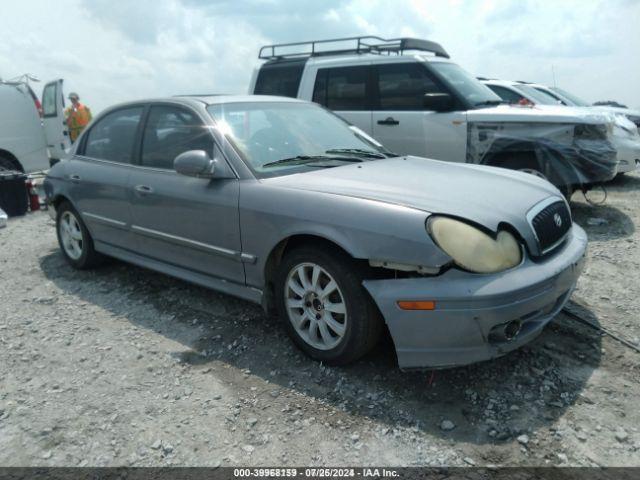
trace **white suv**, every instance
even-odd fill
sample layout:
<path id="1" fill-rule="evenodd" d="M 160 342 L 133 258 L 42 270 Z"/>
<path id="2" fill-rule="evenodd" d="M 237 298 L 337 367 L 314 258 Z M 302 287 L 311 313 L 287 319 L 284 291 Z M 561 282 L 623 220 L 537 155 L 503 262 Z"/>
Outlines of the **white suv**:
<path id="1" fill-rule="evenodd" d="M 332 110 L 382 143 L 394 152 L 450 161 L 478 163 L 534 172 L 544 176 L 567 194 L 577 187 L 586 188 L 591 184 L 609 180 L 615 176 L 617 168 L 616 151 L 607 139 L 612 124 L 604 115 L 576 115 L 559 108 L 554 112 L 508 105 L 472 75 L 451 61 L 445 50 L 438 44 L 430 41 L 406 38 L 386 40 L 378 37 L 353 37 L 351 38 L 266 46 L 260 50 L 259 58 L 267 60 L 254 72 L 249 91 L 255 94 L 282 95 L 314 101 Z"/>
<path id="2" fill-rule="evenodd" d="M 593 106 L 573 96 L 572 104 L 567 96 L 564 100 L 560 100 L 560 92 L 568 93 L 556 88 L 522 82 L 492 79 L 481 79 L 483 83 L 504 100 L 511 104 L 521 104 L 526 103 L 543 108 L 554 108 L 560 105 L 579 111 L 584 111 L 600 113 L 611 115 L 614 125 L 611 135 L 611 142 L 616 148 L 618 160 L 618 174 L 623 174 L 635 170 L 640 163 L 640 136 L 637 126 L 632 120 L 636 118 L 636 122 L 640 125 L 640 116 L 634 118 L 632 110 L 606 106 Z"/>

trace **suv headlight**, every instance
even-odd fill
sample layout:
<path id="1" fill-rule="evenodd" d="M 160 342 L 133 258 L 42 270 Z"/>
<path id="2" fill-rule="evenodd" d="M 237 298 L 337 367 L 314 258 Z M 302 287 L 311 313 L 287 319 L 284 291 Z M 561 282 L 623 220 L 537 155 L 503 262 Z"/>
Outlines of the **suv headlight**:
<path id="1" fill-rule="evenodd" d="M 494 239 L 479 229 L 461 221 L 446 217 L 436 216 L 430 218 L 427 224 L 429 232 L 438 246 L 448 254 L 458 266 L 476 273 L 496 273 L 517 266 L 522 261 L 522 249 L 516 238 L 506 230 L 500 230 Z"/>

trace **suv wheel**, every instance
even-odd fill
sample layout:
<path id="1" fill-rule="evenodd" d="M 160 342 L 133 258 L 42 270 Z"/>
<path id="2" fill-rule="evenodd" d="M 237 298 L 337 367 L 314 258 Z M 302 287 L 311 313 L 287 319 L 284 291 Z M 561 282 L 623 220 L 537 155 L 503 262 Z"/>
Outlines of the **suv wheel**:
<path id="1" fill-rule="evenodd" d="M 20 169 L 12 159 L 8 157 L 1 154 L 0 155 L 0 171 L 6 170 L 11 171 L 19 171 Z"/>
<path id="2" fill-rule="evenodd" d="M 362 285 L 361 271 L 353 260 L 343 254 L 319 246 L 298 248 L 285 256 L 276 273 L 276 298 L 279 314 L 289 335 L 297 346 L 314 359 L 335 365 L 347 364 L 362 356 L 374 346 L 381 332 L 382 320 L 376 308 Z"/>
<path id="3" fill-rule="evenodd" d="M 101 255 L 95 251 L 92 239 L 87 229 L 76 210 L 66 201 L 60 204 L 57 209 L 56 226 L 57 235 L 60 247 L 65 258 L 70 265 L 77 269 L 87 269 L 99 264 L 102 259 Z"/>

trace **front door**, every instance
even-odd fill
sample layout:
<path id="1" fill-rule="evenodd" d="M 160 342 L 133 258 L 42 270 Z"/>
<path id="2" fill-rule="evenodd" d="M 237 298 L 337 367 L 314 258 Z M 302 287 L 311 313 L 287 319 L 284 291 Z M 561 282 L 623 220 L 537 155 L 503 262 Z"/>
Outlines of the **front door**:
<path id="1" fill-rule="evenodd" d="M 404 155 L 413 155 L 449 161 L 466 162 L 467 125 L 465 112 L 437 112 L 425 110 L 423 106 L 423 98 L 426 93 L 448 93 L 438 81 L 434 79 L 421 63 L 392 63 L 373 66 L 373 75 L 377 99 L 372 116 L 373 136 L 391 151 Z"/>
<path id="2" fill-rule="evenodd" d="M 65 157 L 67 152 L 71 145 L 65 120 L 64 111 L 63 80 L 59 79 L 48 83 L 44 86 L 42 95 L 43 123 L 44 130 L 50 157 L 55 160 L 58 160 Z"/>
<path id="3" fill-rule="evenodd" d="M 157 104 L 150 107 L 142 137 L 138 168 L 134 168 L 129 179 L 132 216 L 132 230 L 136 237 L 136 252 L 163 262 L 208 275 L 244 284 L 245 280 L 240 254 L 241 250 L 238 207 L 239 195 L 239 183 L 237 179 L 210 179 L 189 177 L 176 173 L 173 167 L 173 160 L 181 153 L 191 150 L 204 150 L 214 156 L 214 138 L 196 113 L 186 108 L 167 104 Z"/>

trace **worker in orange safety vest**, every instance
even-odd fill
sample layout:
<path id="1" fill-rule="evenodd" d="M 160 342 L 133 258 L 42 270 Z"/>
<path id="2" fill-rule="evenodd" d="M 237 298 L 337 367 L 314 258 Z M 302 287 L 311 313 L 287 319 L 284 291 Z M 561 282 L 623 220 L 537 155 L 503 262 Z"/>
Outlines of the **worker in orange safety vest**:
<path id="1" fill-rule="evenodd" d="M 90 121 L 92 118 L 91 112 L 89 108 L 83 104 L 79 102 L 79 95 L 73 91 L 68 97 L 72 104 L 72 105 L 65 110 L 65 116 L 66 122 L 69 132 L 70 139 L 73 144 L 82 131 Z"/>

